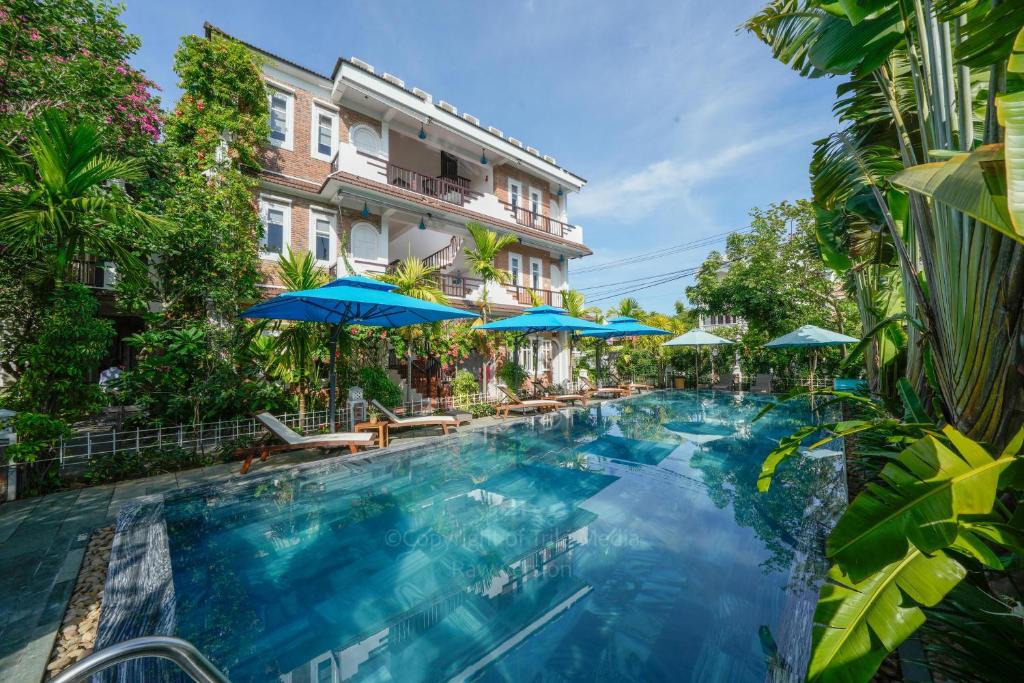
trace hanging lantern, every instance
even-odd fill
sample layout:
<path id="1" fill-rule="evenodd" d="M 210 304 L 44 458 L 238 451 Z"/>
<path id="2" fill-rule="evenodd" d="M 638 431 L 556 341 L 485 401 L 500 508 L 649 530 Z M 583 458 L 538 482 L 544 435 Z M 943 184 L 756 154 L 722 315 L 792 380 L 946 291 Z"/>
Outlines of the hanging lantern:
<path id="1" fill-rule="evenodd" d="M 486 156 L 484 148 L 482 148 L 482 152 L 480 160 L 481 165 L 486 165 L 488 164 L 488 160 Z"/>
<path id="2" fill-rule="evenodd" d="M 427 137 L 423 124 L 421 122 L 421 127 L 418 136 L 420 140 L 425 140 Z"/>
<path id="3" fill-rule="evenodd" d="M 425 221 L 422 217 L 419 223 L 419 230 L 426 230 L 426 226 Z"/>
<path id="4" fill-rule="evenodd" d="M 367 202 L 365 200 L 364 202 L 364 206 L 362 210 L 361 214 L 363 218 L 368 218 L 370 215 Z"/>
<path id="5" fill-rule="evenodd" d="M 559 258 L 559 262 L 563 264 L 565 263 L 565 256 L 564 254 L 560 254 Z"/>
<path id="6" fill-rule="evenodd" d="M 560 197 L 564 195 L 564 193 L 563 189 L 560 185 L 557 193 L 558 194 L 556 195 Z"/>

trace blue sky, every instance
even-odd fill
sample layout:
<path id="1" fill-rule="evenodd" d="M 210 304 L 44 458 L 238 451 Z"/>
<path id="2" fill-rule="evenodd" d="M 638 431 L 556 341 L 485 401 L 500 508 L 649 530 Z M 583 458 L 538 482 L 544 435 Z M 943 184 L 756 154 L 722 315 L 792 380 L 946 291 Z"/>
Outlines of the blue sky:
<path id="1" fill-rule="evenodd" d="M 767 49 L 737 27 L 763 4 L 758 0 L 594 2 L 590 0 L 431 2 L 208 0 L 129 0 L 122 20 L 144 43 L 134 63 L 162 88 L 166 108 L 178 97 L 172 57 L 181 35 L 200 32 L 206 20 L 243 39 L 316 70 L 329 73 L 338 55 L 359 57 L 447 101 L 556 158 L 559 163 L 590 180 L 582 194 L 569 198 L 569 219 L 584 226 L 586 242 L 596 254 L 570 264 L 570 284 L 588 294 L 588 300 L 607 309 L 629 285 L 586 291 L 596 285 L 622 282 L 699 265 L 711 246 L 648 259 L 617 267 L 614 262 L 746 226 L 749 208 L 808 195 L 807 168 L 811 142 L 835 128 L 830 109 L 835 85 L 827 80 L 808 81 L 771 59 Z M 633 293 L 645 308 L 669 311 L 691 280 L 683 279 Z M 572 271 L 599 265 L 607 266 L 578 276 Z"/>

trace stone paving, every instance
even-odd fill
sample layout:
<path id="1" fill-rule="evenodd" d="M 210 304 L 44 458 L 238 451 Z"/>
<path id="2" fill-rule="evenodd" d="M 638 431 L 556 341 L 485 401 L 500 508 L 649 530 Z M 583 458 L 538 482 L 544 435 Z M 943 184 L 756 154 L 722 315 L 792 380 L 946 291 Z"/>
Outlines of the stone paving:
<path id="1" fill-rule="evenodd" d="M 41 682 L 59 628 L 74 587 L 90 535 L 95 529 L 113 524 L 123 505 L 137 498 L 201 484 L 239 478 L 239 463 L 225 463 L 203 468 L 101 486 L 71 490 L 45 496 L 14 501 L 0 505 L 0 662 L 0 681 Z M 250 472 L 284 470 L 322 456 L 314 451 L 275 454 L 265 463 L 256 462 Z M 435 440 L 438 430 L 404 430 L 395 434 L 387 450 L 370 451 L 371 455 L 399 450 Z M 498 424 L 509 424 L 519 420 L 500 421 L 495 418 L 481 418 L 458 430 L 463 432 Z"/>

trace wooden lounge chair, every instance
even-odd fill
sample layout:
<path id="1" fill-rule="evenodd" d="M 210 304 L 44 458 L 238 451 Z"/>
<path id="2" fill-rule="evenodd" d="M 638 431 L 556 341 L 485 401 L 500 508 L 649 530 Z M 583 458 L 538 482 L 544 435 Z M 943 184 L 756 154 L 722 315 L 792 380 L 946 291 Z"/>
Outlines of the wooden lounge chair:
<path id="1" fill-rule="evenodd" d="M 653 386 L 647 384 L 635 383 L 627 383 L 622 385 L 621 383 L 620 388 L 632 392 L 640 393 L 643 391 L 649 391 L 653 390 Z"/>
<path id="2" fill-rule="evenodd" d="M 506 396 L 508 402 L 500 404 L 496 407 L 496 414 L 502 417 L 503 419 L 508 417 L 511 410 L 532 410 L 536 411 L 553 410 L 566 407 L 565 403 L 556 400 L 546 399 L 521 399 L 505 385 L 498 385 L 498 389 Z"/>
<path id="3" fill-rule="evenodd" d="M 771 393 L 771 375 L 766 373 L 756 374 L 754 382 L 750 385 L 750 393 L 766 394 Z"/>
<path id="4" fill-rule="evenodd" d="M 606 397 L 610 396 L 615 397 L 619 397 L 631 394 L 630 390 L 617 387 L 597 387 L 589 379 L 585 380 L 580 380 L 589 386 L 589 393 L 594 396 L 602 396 Z"/>
<path id="5" fill-rule="evenodd" d="M 438 426 L 442 428 L 443 434 L 447 435 L 449 428 L 459 426 L 459 420 L 455 417 L 448 415 L 430 415 L 401 418 L 374 399 L 370 403 L 377 408 L 389 421 L 389 429 L 411 427 Z"/>
<path id="6" fill-rule="evenodd" d="M 543 398 L 563 402 L 574 403 L 578 402 L 585 406 L 589 397 L 586 393 L 560 393 L 551 386 L 542 383 L 538 386 L 541 390 Z"/>
<path id="7" fill-rule="evenodd" d="M 342 432 L 307 436 L 301 436 L 268 412 L 262 412 L 255 415 L 256 419 L 262 423 L 274 437 L 285 443 L 278 445 L 265 444 L 235 450 L 235 456 L 247 455 L 239 474 L 244 474 L 248 472 L 256 455 L 260 456 L 260 461 L 265 461 L 271 452 L 279 452 L 308 449 L 326 449 L 346 446 L 355 454 L 360 446 L 365 447 L 373 443 L 373 435 L 367 432 L 363 433 Z"/>

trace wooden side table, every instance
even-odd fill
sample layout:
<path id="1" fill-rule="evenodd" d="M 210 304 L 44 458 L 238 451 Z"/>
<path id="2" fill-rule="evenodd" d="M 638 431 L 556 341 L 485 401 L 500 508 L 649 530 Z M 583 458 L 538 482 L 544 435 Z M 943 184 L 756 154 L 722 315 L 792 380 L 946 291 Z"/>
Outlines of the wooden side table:
<path id="1" fill-rule="evenodd" d="M 385 420 L 374 422 L 362 422 L 355 424 L 353 428 L 355 432 L 370 431 L 377 431 L 377 443 L 380 448 L 387 447 L 389 439 L 389 431 L 388 427 L 389 423 Z"/>

